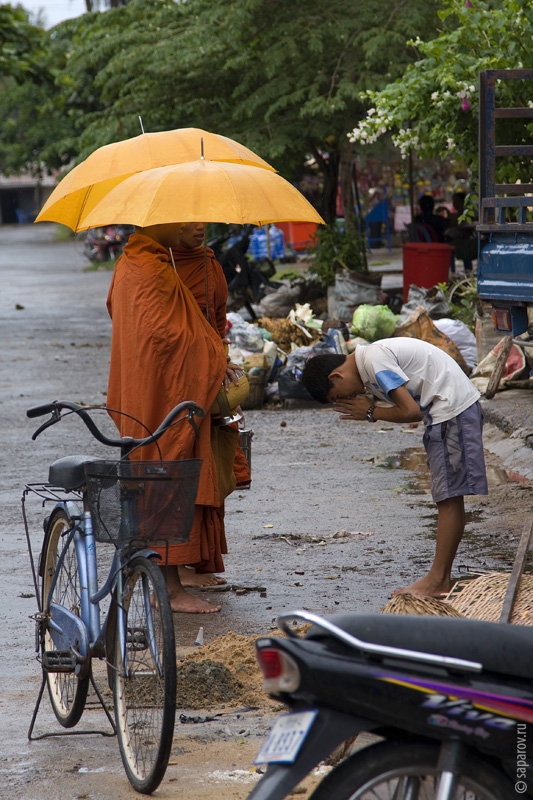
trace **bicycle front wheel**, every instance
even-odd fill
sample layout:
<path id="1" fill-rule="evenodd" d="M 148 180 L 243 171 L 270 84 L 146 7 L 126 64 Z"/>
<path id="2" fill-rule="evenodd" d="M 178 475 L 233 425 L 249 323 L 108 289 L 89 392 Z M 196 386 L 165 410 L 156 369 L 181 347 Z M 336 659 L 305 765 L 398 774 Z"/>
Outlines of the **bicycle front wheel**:
<path id="1" fill-rule="evenodd" d="M 118 614 L 124 621 L 124 637 L 118 624 L 115 646 L 114 699 L 117 733 L 122 760 L 130 783 L 139 792 L 149 794 L 158 787 L 166 771 L 171 750 L 176 710 L 176 658 L 174 629 L 170 605 L 163 575 L 157 564 L 139 555 L 131 561 L 125 569 L 122 601 L 118 599 L 119 605 Z"/>
<path id="2" fill-rule="evenodd" d="M 78 562 L 74 541 L 71 540 L 60 567 L 54 589 L 50 594 L 58 562 L 70 530 L 70 522 L 64 511 L 58 508 L 52 515 L 48 524 L 44 547 L 41 557 L 42 591 L 42 608 L 46 614 L 51 602 L 65 607 L 78 616 L 81 616 L 81 607 Z M 90 679 L 89 675 L 80 679 L 75 673 L 71 672 L 45 672 L 51 704 L 56 717 L 63 727 L 70 728 L 77 724 L 84 710 Z M 45 628 L 43 640 L 43 651 L 52 654 L 56 649 L 49 629 Z"/>
<path id="3" fill-rule="evenodd" d="M 324 779 L 309 800 L 415 800 L 434 800 L 438 780 L 437 764 L 439 752 L 438 745 L 419 743 L 401 743 L 385 741 L 363 749 L 343 761 Z M 507 800 L 515 790 L 500 773 L 481 760 L 469 755 L 464 764 L 458 784 L 453 795 L 454 800 Z"/>

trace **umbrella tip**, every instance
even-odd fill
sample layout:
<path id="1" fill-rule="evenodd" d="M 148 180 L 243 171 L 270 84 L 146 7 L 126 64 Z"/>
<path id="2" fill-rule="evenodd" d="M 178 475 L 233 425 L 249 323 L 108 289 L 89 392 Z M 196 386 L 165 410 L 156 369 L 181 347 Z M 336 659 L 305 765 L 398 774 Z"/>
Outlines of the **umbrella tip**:
<path id="1" fill-rule="evenodd" d="M 143 134 L 145 133 L 143 124 L 142 119 L 143 118 L 139 115 L 138 117 L 142 133 Z"/>

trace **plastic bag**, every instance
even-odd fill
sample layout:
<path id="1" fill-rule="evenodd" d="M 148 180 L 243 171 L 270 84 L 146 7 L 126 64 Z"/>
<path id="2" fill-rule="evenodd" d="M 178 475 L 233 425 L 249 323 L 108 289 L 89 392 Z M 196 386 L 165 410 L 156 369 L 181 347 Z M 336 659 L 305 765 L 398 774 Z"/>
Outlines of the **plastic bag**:
<path id="1" fill-rule="evenodd" d="M 254 352 L 263 352 L 264 340 L 260 329 L 255 325 L 246 322 L 242 316 L 234 312 L 228 312 L 227 319 L 232 324 L 226 335 L 227 339 L 238 348 L 245 349 Z"/>
<path id="2" fill-rule="evenodd" d="M 462 354 L 468 367 L 473 369 L 477 363 L 477 349 L 476 338 L 465 323 L 460 320 L 445 318 L 434 321 L 434 323 L 438 329 L 455 342 Z"/>
<path id="3" fill-rule="evenodd" d="M 481 393 L 485 392 L 491 377 L 502 344 L 501 340 L 479 363 L 470 378 L 472 382 Z M 519 377 L 524 371 L 526 367 L 526 358 L 522 348 L 513 344 L 506 361 L 503 372 L 498 385 L 498 390 L 505 388 L 506 383 Z"/>
<path id="4" fill-rule="evenodd" d="M 450 316 L 452 309 L 443 292 L 435 287 L 428 289 L 411 285 L 408 293 L 407 302 L 402 306 L 400 316 L 400 323 L 404 322 L 414 310 L 421 306 L 427 310 L 428 314 L 431 319 L 438 319 Z"/>
<path id="5" fill-rule="evenodd" d="M 356 306 L 363 304 L 370 304 L 379 303 L 381 298 L 380 284 L 375 282 L 371 276 L 354 271 L 343 270 L 335 274 L 335 285 L 328 287 L 328 315 L 332 318 L 336 318 L 340 320 L 350 320 Z"/>
<path id="6" fill-rule="evenodd" d="M 263 297 L 260 302 L 259 306 L 262 316 L 274 318 L 282 318 L 286 317 L 299 299 L 301 294 L 301 286 L 292 286 L 282 285 L 274 292 Z"/>
<path id="7" fill-rule="evenodd" d="M 354 335 L 362 337 L 368 341 L 371 342 L 392 336 L 395 330 L 399 315 L 395 315 L 388 306 L 382 305 L 370 305 L 362 304 L 353 312 L 351 330 Z"/>
<path id="8" fill-rule="evenodd" d="M 438 329 L 435 323 L 429 316 L 427 310 L 420 306 L 414 310 L 406 321 L 396 327 L 394 336 L 399 336 L 414 337 L 434 345 L 446 352 L 457 362 L 465 374 L 469 375 L 471 371 L 464 358 L 459 348 L 453 340 L 444 333 Z"/>

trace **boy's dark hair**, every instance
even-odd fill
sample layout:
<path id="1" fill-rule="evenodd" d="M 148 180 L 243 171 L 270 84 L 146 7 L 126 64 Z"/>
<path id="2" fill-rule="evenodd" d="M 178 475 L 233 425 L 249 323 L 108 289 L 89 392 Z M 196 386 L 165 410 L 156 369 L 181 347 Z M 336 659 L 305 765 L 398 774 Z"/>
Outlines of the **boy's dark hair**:
<path id="1" fill-rule="evenodd" d="M 334 386 L 329 379 L 329 374 L 343 364 L 346 360 L 346 356 L 342 354 L 332 353 L 311 357 L 306 363 L 302 372 L 301 380 L 304 386 L 314 399 L 323 404 L 329 403 L 328 394 Z"/>

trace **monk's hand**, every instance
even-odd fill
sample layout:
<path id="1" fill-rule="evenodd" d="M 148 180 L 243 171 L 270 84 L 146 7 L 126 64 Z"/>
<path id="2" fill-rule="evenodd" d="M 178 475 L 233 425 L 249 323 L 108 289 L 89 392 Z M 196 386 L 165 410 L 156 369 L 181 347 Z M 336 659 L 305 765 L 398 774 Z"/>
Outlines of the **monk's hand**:
<path id="1" fill-rule="evenodd" d="M 237 385 L 244 372 L 243 367 L 229 362 L 226 368 L 226 373 L 224 379 L 224 387 L 227 392 L 231 383 Z"/>
<path id="2" fill-rule="evenodd" d="M 370 399 L 364 394 L 357 394 L 352 397 L 335 400 L 333 404 L 333 410 L 340 414 L 340 419 L 353 420 L 365 420 L 368 408 L 373 405 Z"/>

